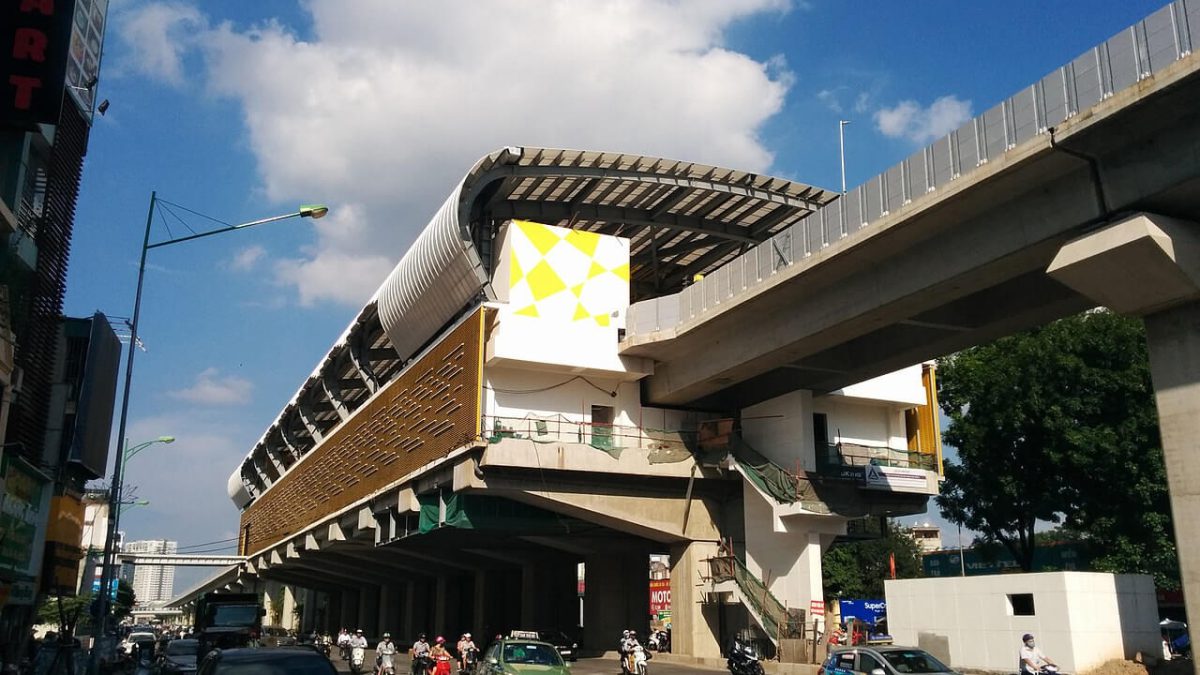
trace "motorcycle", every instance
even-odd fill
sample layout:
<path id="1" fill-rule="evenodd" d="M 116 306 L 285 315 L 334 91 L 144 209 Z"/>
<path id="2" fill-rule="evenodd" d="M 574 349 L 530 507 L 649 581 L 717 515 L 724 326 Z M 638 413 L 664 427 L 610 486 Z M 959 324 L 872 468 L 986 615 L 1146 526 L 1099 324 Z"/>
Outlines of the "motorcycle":
<path id="1" fill-rule="evenodd" d="M 650 634 L 648 642 L 651 650 L 664 653 L 670 652 L 670 633 L 664 630 L 654 631 Z"/>
<path id="2" fill-rule="evenodd" d="M 727 659 L 727 667 L 731 675 L 764 675 L 764 670 L 759 656 L 753 645 L 736 640 Z"/>
<path id="3" fill-rule="evenodd" d="M 436 657 L 437 662 L 433 672 L 436 675 L 450 675 L 452 668 L 451 662 L 453 658 L 448 654 L 441 654 Z"/>
<path id="4" fill-rule="evenodd" d="M 363 666 L 365 655 L 365 649 L 360 646 L 354 646 L 351 651 L 351 672 L 357 675 L 363 672 Z"/>
<path id="5" fill-rule="evenodd" d="M 426 675 L 431 670 L 431 659 L 426 653 L 413 657 L 412 664 L 412 675 Z"/>
<path id="6" fill-rule="evenodd" d="M 463 661 L 462 666 L 459 671 L 460 675 L 469 675 L 475 671 L 478 660 L 478 653 L 476 649 L 468 648 L 463 653 Z"/>
<path id="7" fill-rule="evenodd" d="M 647 663 L 650 657 L 649 652 L 639 644 L 634 646 L 632 653 L 633 666 L 633 670 L 636 675 L 647 675 Z"/>

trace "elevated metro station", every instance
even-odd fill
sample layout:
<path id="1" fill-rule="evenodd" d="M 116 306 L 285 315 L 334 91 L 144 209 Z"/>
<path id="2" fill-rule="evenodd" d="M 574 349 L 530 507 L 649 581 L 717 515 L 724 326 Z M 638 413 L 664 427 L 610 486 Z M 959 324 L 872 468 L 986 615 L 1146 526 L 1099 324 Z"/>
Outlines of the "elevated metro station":
<path id="1" fill-rule="evenodd" d="M 241 566 L 224 571 L 208 587 L 289 589 L 306 628 L 492 633 L 514 628 L 581 628 L 585 647 L 603 651 L 625 628 L 646 629 L 649 554 L 669 554 L 675 652 L 715 657 L 725 636 L 748 625 L 793 658 L 821 594 L 820 556 L 856 517 L 920 514 L 937 490 L 941 467 L 935 376 L 927 360 L 1099 305 L 1146 318 L 1186 597 L 1195 605 L 1200 591 L 1200 520 L 1178 517 L 1196 505 L 1200 482 L 1189 467 L 1200 421 L 1200 118 L 1194 103 L 1200 95 L 1200 2 L 1176 0 L 843 196 L 778 178 L 672 160 L 599 152 L 507 147 L 480 159 L 454 189 L 409 250 L 229 478 L 229 495 L 241 510 Z M 203 587 L 176 600 L 185 606 Z M 582 603 L 576 576 L 584 568 Z"/>
<path id="2" fill-rule="evenodd" d="M 833 194 L 809 186 L 707 166 L 613 154 L 508 147 L 481 160 L 452 194 L 382 286 L 229 479 L 230 496 L 242 510 L 240 546 L 247 574 L 319 593 L 304 618 L 327 630 L 350 624 L 374 632 L 483 633 L 524 627 L 561 629 L 605 646 L 625 628 L 648 629 L 649 554 L 670 555 L 673 632 L 677 651 L 715 657 L 723 634 L 753 624 L 774 641 L 801 638 L 812 601 L 822 601 L 820 555 L 855 517 L 918 514 L 937 487 L 939 464 L 933 371 L 920 365 L 828 393 L 799 389 L 734 409 L 647 404 L 640 384 L 655 368 L 654 360 L 621 354 L 630 302 L 678 290 L 832 200 Z M 713 558 L 726 586 L 713 591 Z M 580 562 L 586 576 L 581 604 L 576 576 Z"/>

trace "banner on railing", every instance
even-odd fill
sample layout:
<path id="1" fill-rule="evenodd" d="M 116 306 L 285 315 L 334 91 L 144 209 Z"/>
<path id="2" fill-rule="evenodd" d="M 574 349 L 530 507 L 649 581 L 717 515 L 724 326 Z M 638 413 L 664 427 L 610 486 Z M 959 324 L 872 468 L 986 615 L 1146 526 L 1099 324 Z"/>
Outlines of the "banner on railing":
<path id="1" fill-rule="evenodd" d="M 920 469 L 911 469 L 870 465 L 865 468 L 865 485 L 866 489 L 887 490 L 898 492 L 926 492 L 928 488 L 928 472 Z"/>

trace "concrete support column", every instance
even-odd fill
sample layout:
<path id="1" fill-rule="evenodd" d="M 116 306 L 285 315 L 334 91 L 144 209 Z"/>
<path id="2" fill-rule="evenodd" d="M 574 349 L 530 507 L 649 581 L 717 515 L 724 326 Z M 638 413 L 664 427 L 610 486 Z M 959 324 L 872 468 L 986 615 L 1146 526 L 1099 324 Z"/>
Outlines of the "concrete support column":
<path id="1" fill-rule="evenodd" d="M 434 633 L 444 636 L 447 631 L 449 583 L 449 578 L 445 575 L 436 576 L 434 598 Z"/>
<path id="2" fill-rule="evenodd" d="M 342 590 L 340 594 L 341 598 L 340 617 L 340 623 L 345 626 L 350 632 L 354 632 L 358 628 L 359 614 L 358 610 L 360 602 L 360 598 L 361 592 L 356 590 Z"/>
<path id="3" fill-rule="evenodd" d="M 393 633 L 393 640 L 398 640 L 400 636 L 400 618 L 399 587 L 393 584 L 388 584 L 380 587 L 378 624 L 381 632 L 385 631 Z"/>
<path id="4" fill-rule="evenodd" d="M 648 552 L 636 549 L 589 555 L 585 561 L 584 633 L 586 646 L 592 650 L 612 650 L 623 629 L 634 629 L 644 636 L 648 630 L 649 593 Z"/>
<path id="5" fill-rule="evenodd" d="M 296 611 L 296 602 L 295 587 L 290 585 L 284 585 L 282 591 L 282 619 L 281 624 L 286 628 L 296 630 L 300 628 Z"/>
<path id="6" fill-rule="evenodd" d="M 415 623 L 415 615 L 414 617 L 416 584 L 412 581 L 408 581 L 403 583 L 403 594 L 400 621 L 401 630 L 406 639 L 413 641 L 419 631 Z"/>
<path id="7" fill-rule="evenodd" d="M 356 628 L 362 628 L 371 639 L 377 638 L 379 633 L 379 622 L 380 588 L 376 586 L 364 586 L 360 592 L 360 597 L 357 624 Z"/>
<path id="8" fill-rule="evenodd" d="M 670 553 L 671 573 L 671 595 L 672 651 L 675 653 L 705 658 L 717 658 L 721 656 L 719 629 L 719 605 L 715 603 L 705 603 L 705 590 L 708 584 L 700 577 L 708 572 L 705 560 L 719 554 L 717 542 L 690 542 L 673 546 Z"/>
<path id="9" fill-rule="evenodd" d="M 476 644 L 481 644 L 492 636 L 482 633 L 486 628 L 490 628 L 486 616 L 488 604 L 488 594 L 487 571 L 479 570 L 474 573 L 474 592 L 471 622 L 474 632 L 478 634 L 479 640 Z"/>
<path id="10" fill-rule="evenodd" d="M 1196 616 L 1200 609 L 1200 519 L 1193 516 L 1200 511 L 1200 377 L 1200 301 L 1145 317 L 1150 359 L 1161 433 L 1185 603 L 1189 616 Z"/>

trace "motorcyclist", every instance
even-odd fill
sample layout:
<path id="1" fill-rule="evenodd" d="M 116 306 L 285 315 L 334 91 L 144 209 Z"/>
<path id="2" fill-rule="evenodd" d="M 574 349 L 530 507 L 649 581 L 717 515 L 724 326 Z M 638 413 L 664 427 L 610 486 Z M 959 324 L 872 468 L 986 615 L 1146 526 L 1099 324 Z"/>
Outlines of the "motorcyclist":
<path id="1" fill-rule="evenodd" d="M 628 657 L 631 647 L 629 643 L 630 631 L 627 629 L 622 632 L 622 635 L 618 643 L 618 653 L 623 675 L 628 675 L 629 671 L 628 664 Z"/>
<path id="2" fill-rule="evenodd" d="M 630 673 L 635 672 L 634 662 L 635 648 L 641 646 L 636 630 L 628 630 L 628 636 L 625 641 L 624 652 L 625 650 L 625 657 L 623 661 L 623 668 Z"/>
<path id="3" fill-rule="evenodd" d="M 451 675 L 451 668 L 452 656 L 445 646 L 445 637 L 438 636 L 429 654 L 434 663 L 433 675 Z"/>
<path id="4" fill-rule="evenodd" d="M 1027 633 L 1022 636 L 1023 644 L 1019 653 L 1019 662 L 1020 672 L 1025 675 L 1041 673 L 1047 666 L 1056 667 L 1058 666 L 1044 655 L 1041 649 L 1037 647 L 1032 634 Z"/>
<path id="5" fill-rule="evenodd" d="M 356 647 L 362 647 L 364 650 L 368 648 L 368 642 L 363 633 L 363 629 L 358 629 L 353 637 L 350 638 L 349 646 L 352 649 Z"/>
<path id="6" fill-rule="evenodd" d="M 477 650 L 475 643 L 473 641 L 470 632 L 463 634 L 456 646 L 459 657 L 460 670 L 466 671 L 468 666 L 467 662 L 469 653 Z"/>
<path id="7" fill-rule="evenodd" d="M 425 675 L 418 672 L 420 659 L 423 658 L 428 658 L 431 650 L 430 644 L 426 640 L 426 635 L 422 632 L 409 651 L 410 656 L 412 659 L 412 671 L 413 675 Z"/>
<path id="8" fill-rule="evenodd" d="M 394 666 L 393 657 L 397 651 L 389 632 L 384 632 L 381 640 L 376 647 L 377 675 L 381 675 L 394 673 Z"/>
<path id="9" fill-rule="evenodd" d="M 340 630 L 337 637 L 337 642 L 342 660 L 349 660 L 349 653 L 351 637 L 347 629 L 343 627 Z"/>

